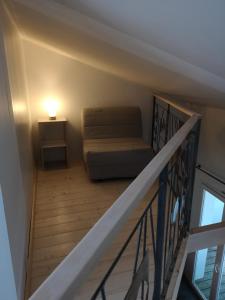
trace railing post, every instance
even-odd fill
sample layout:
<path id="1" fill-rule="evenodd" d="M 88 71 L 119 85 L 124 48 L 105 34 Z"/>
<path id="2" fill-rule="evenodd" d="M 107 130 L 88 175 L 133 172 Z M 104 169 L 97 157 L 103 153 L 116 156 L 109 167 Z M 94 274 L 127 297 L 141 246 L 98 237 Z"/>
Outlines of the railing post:
<path id="1" fill-rule="evenodd" d="M 158 203 L 157 224 L 156 248 L 155 266 L 154 287 L 153 300 L 159 300 L 161 295 L 162 272 L 163 266 L 163 258 L 164 242 L 165 214 L 166 206 L 167 184 L 167 175 L 168 167 L 165 167 L 161 173 L 159 179 L 160 188 L 159 189 Z"/>
<path id="2" fill-rule="evenodd" d="M 152 129 L 151 144 L 153 151 L 154 149 L 154 142 L 155 126 L 155 116 L 156 102 L 156 98 L 157 97 L 153 96 L 153 106 L 152 121 Z"/>
<path id="3" fill-rule="evenodd" d="M 199 138 L 200 134 L 201 120 L 198 120 L 197 124 L 195 126 L 194 134 L 194 138 L 191 156 L 192 166 L 190 177 L 190 186 L 188 198 L 188 205 L 187 210 L 188 208 L 187 225 L 187 231 L 191 230 L 190 229 L 191 213 L 193 196 L 194 186 L 196 169 L 198 152 Z"/>
<path id="4" fill-rule="evenodd" d="M 168 104 L 167 109 L 166 122 L 165 135 L 165 139 L 164 144 L 165 146 L 168 141 L 169 126 L 170 112 L 170 104 Z"/>

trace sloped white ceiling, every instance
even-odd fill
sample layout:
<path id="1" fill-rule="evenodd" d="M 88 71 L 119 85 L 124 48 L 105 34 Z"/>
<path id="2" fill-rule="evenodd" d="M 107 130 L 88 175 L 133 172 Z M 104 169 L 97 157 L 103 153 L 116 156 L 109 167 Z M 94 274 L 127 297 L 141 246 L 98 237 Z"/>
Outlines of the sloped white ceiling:
<path id="1" fill-rule="evenodd" d="M 171 2 L 158 0 L 159 1 L 143 0 L 139 1 L 129 0 L 118 1 L 102 0 L 37 0 L 14 0 L 13 12 L 20 27 L 25 37 L 61 52 L 83 62 L 130 80 L 147 85 L 152 89 L 171 94 L 177 97 L 212 105 L 225 107 L 225 33 L 224 29 L 225 2 L 221 0 L 215 1 L 204 0 L 194 1 L 175 0 Z"/>
<path id="2" fill-rule="evenodd" d="M 160 0 L 72 0 L 54 0 L 66 5 L 107 25 L 167 52 L 192 64 L 203 68 L 219 76 L 225 78 L 225 0 L 174 0 L 170 1 Z"/>

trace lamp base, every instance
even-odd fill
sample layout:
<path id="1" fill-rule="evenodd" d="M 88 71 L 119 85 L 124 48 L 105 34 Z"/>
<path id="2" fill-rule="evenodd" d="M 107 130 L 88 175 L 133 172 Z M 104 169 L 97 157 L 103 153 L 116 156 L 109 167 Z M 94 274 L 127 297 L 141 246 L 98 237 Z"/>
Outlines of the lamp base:
<path id="1" fill-rule="evenodd" d="M 49 120 L 56 120 L 56 116 L 51 116 L 53 117 L 49 117 Z"/>

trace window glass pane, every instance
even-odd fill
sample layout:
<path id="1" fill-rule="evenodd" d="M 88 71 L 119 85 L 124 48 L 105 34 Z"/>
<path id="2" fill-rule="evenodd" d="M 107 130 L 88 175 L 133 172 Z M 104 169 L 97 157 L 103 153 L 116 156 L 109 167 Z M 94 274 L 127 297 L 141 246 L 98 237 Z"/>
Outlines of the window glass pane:
<path id="1" fill-rule="evenodd" d="M 217 265 L 215 269 L 215 264 L 217 252 L 217 247 L 212 247 L 207 249 L 203 249 L 196 252 L 195 265 L 193 280 L 194 284 L 199 291 L 204 297 L 204 298 L 209 299 L 211 291 L 212 285 L 213 276 L 214 272 L 217 267 Z M 203 226 L 221 222 L 223 218 L 224 204 L 222 201 L 208 191 L 203 189 L 203 205 L 202 209 L 201 216 L 200 226 Z M 222 294 L 225 290 L 221 289 L 221 294 L 223 298 L 220 299 L 225 299 L 225 294 Z M 224 285 L 225 283 L 225 275 L 224 277 Z"/>
<path id="2" fill-rule="evenodd" d="M 199 225 L 203 226 L 212 224 L 217 223 L 222 221 L 223 213 L 224 203 L 212 194 L 205 190 L 203 192 L 203 206 L 201 218 L 201 224 Z"/>
<path id="3" fill-rule="evenodd" d="M 196 256 L 195 269 L 193 281 L 195 285 L 201 294 L 203 294 L 206 299 L 209 299 L 210 294 L 211 290 L 213 274 L 215 266 L 215 262 L 216 256 L 217 247 L 213 247 L 208 249 L 204 249 L 197 251 Z"/>

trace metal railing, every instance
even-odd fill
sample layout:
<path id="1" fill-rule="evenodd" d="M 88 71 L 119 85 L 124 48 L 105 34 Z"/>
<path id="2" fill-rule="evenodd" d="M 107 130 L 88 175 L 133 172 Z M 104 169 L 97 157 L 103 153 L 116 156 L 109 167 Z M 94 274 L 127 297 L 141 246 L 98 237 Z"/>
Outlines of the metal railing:
<path id="1" fill-rule="evenodd" d="M 157 190 L 134 227 L 132 231 L 122 247 L 119 252 L 100 284 L 91 298 L 91 300 L 95 300 L 101 295 L 103 299 L 107 299 L 105 290 L 105 286 L 110 276 L 122 257 L 122 256 L 128 247 L 135 235 L 137 235 L 136 249 L 135 254 L 133 258 L 133 266 L 131 280 L 135 284 L 135 288 L 131 285 L 126 294 L 125 299 L 129 299 L 134 297 L 134 294 L 138 292 L 136 288 L 137 285 L 141 285 L 141 299 L 147 299 L 149 292 L 149 266 L 148 245 L 147 240 L 149 235 L 151 236 L 152 246 L 153 249 L 154 265 L 156 265 L 156 248 L 155 229 L 153 217 L 153 211 L 152 207 L 157 198 L 159 193 L 159 188 Z"/>
<path id="2" fill-rule="evenodd" d="M 158 153 L 174 135 L 184 124 L 188 117 L 187 112 L 179 109 L 174 106 L 174 104 L 167 100 L 163 98 L 154 96 L 153 101 L 153 111 L 152 134 L 152 146 L 154 153 Z"/>
<path id="3" fill-rule="evenodd" d="M 182 108 L 160 97 L 156 97 L 154 102 L 153 145 L 156 155 L 153 159 L 121 195 L 89 232 L 31 297 L 32 300 L 43 299 L 72 299 L 86 279 L 90 272 L 111 245 L 114 239 L 122 229 L 131 214 L 141 202 L 153 183 L 158 182 L 158 189 L 148 202 L 145 209 L 121 249 L 119 249 L 115 259 L 98 286 L 91 299 L 108 299 L 106 286 L 114 269 L 120 262 L 121 258 L 131 243 L 136 237 L 136 247 L 132 262 L 130 283 L 121 299 L 129 300 L 138 298 L 143 299 L 149 299 L 151 293 L 154 300 L 160 299 L 165 296 L 176 259 L 182 241 L 189 231 L 191 205 L 196 159 L 200 120 L 200 115 Z M 154 276 L 153 286 L 150 285 L 149 272 L 149 264 L 152 257 L 154 267 L 152 271 Z M 152 218 L 152 204 L 157 205 L 157 219 Z M 159 105 L 162 100 L 166 108 L 161 116 L 159 112 Z M 188 121 L 181 123 L 179 113 L 185 114 Z M 160 144 L 156 138 L 157 134 L 161 135 Z M 148 254 L 152 252 L 152 256 Z"/>

